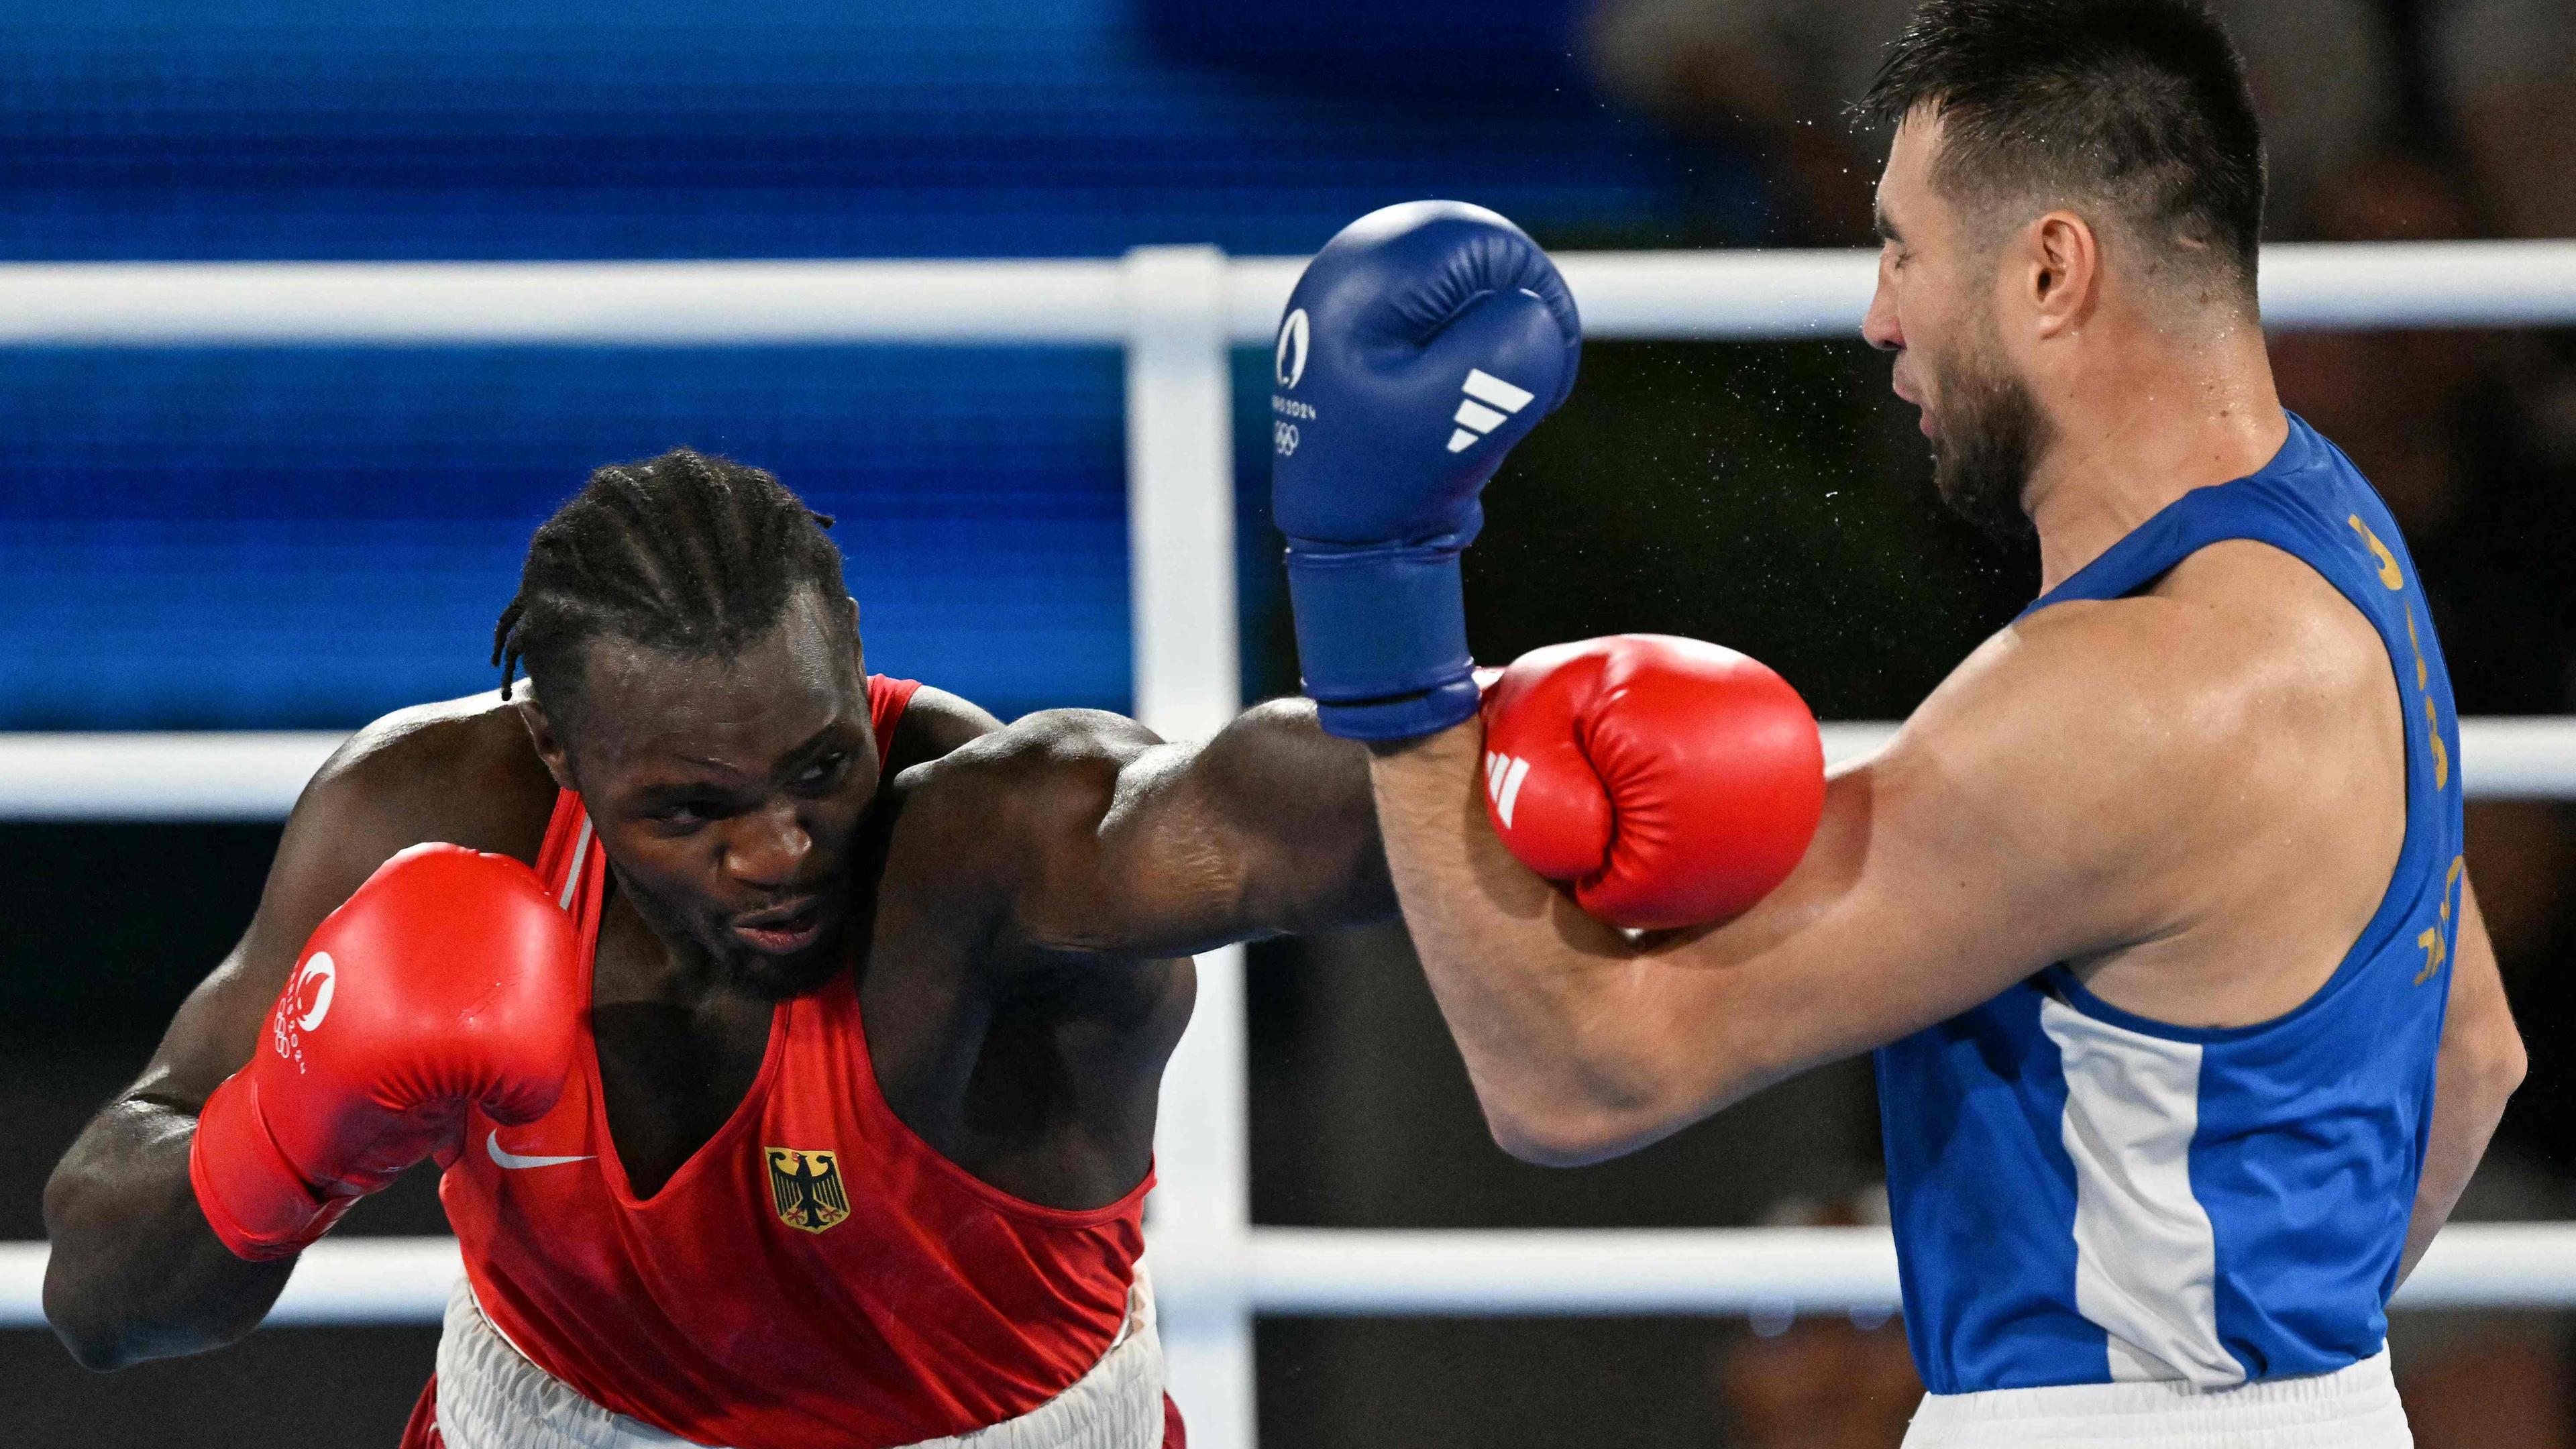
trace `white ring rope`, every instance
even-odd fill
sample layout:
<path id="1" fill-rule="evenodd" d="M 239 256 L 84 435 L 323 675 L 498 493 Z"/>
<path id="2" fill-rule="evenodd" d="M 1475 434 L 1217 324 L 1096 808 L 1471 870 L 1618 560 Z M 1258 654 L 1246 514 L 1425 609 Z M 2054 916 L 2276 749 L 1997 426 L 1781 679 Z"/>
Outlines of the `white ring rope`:
<path id="1" fill-rule="evenodd" d="M 1257 1312 L 1301 1316 L 1708 1315 L 1893 1311 L 1899 1302 L 1895 1247 L 1885 1228 L 1642 1230 L 1380 1230 L 1259 1227 L 1250 1236 L 1248 1299 Z M 328 1239 L 307 1252 L 267 1322 L 273 1325 L 436 1324 L 461 1263 L 452 1238 L 349 1238 Z M 2404 1308 L 2559 1307 L 2576 1301 L 2576 1224 L 2473 1224 L 2446 1227 L 2395 1301 Z M 40 1242 L 0 1243 L 0 1328 L 42 1327 L 41 1284 L 47 1247 Z M 1167 1252 L 1159 1234 L 1153 1250 L 1158 1288 L 1168 1304 L 1184 1307 L 1210 1280 Z"/>
<path id="2" fill-rule="evenodd" d="M 837 343 L 1124 344 L 1150 307 L 1152 248 L 1125 259 L 459 263 L 24 263 L 0 265 L 0 345 L 334 344 L 787 345 Z M 2290 328 L 2548 325 L 2576 322 L 2576 241 L 2278 244 L 2263 249 L 2260 280 L 2267 325 Z M 1565 252 L 1557 257 L 1593 339 L 1854 337 L 1874 279 L 1874 251 Z M 1236 343 L 1268 343 L 1303 258 L 1235 258 L 1224 263 L 1222 314 Z"/>
<path id="3" fill-rule="evenodd" d="M 104 732 L 96 733 L 0 733 L 0 820 L 257 821 L 283 819 L 308 779 L 347 736 L 329 732 Z M 2461 721 L 2463 785 L 2469 797 L 2576 799 L 2576 717 L 2470 718 Z M 1882 746 L 1897 726 L 1884 721 L 1824 725 L 1827 756 L 1834 763 L 1857 758 Z"/>

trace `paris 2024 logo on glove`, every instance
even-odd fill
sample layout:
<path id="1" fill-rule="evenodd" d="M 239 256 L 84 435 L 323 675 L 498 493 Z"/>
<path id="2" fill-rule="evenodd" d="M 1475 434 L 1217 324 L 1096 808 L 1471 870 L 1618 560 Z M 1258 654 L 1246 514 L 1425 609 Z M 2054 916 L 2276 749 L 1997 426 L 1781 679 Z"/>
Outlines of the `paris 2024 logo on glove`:
<path id="1" fill-rule="evenodd" d="M 336 963 L 327 951 L 317 951 L 301 965 L 290 989 L 280 998 L 272 1019 L 272 1039 L 278 1054 L 295 1063 L 299 1073 L 307 1068 L 301 1048 L 304 1036 L 321 1027 L 331 1009 L 336 985 Z"/>
<path id="2" fill-rule="evenodd" d="M 1274 380 L 1281 390 L 1294 390 L 1305 375 L 1310 349 L 1310 324 L 1307 312 L 1303 308 L 1291 310 L 1283 320 L 1274 350 Z M 1301 441 L 1300 423 L 1314 421 L 1317 411 L 1309 404 L 1274 393 L 1272 399 L 1274 414 L 1274 452 L 1281 457 L 1293 456 Z"/>

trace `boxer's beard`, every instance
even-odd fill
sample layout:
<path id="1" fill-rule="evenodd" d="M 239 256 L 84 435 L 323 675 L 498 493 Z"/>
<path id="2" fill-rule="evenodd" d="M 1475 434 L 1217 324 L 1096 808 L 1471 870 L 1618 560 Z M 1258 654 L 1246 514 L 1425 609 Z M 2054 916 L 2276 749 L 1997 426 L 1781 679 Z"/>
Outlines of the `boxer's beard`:
<path id="1" fill-rule="evenodd" d="M 2022 502 L 2032 465 L 2044 441 L 2046 422 L 2026 384 L 1994 355 L 1995 349 L 1971 346 L 1952 361 L 1934 363 L 1935 394 L 1940 400 L 1932 446 L 1935 490 L 1945 505 L 1991 538 L 2012 543 L 2034 532 Z"/>

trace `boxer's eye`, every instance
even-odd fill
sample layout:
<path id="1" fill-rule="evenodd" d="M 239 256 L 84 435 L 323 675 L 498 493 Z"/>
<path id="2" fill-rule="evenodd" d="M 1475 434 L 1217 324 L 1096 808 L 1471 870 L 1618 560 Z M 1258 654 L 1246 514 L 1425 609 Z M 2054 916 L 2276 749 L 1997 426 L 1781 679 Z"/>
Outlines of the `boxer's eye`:
<path id="1" fill-rule="evenodd" d="M 649 807 L 643 812 L 644 818 L 658 825 L 675 829 L 693 828 L 723 817 L 725 811 L 721 804 L 711 799 L 680 798 L 664 801 Z"/>
<path id="2" fill-rule="evenodd" d="M 802 789 L 818 789 L 828 787 L 840 778 L 850 757 L 846 751 L 833 751 L 816 759 L 795 777 L 792 783 L 794 787 Z"/>

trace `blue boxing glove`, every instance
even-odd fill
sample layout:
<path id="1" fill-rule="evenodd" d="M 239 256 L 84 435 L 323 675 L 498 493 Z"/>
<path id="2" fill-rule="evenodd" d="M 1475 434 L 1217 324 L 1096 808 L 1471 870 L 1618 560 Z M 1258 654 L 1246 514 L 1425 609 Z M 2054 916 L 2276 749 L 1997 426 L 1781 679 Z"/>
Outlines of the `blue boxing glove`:
<path id="1" fill-rule="evenodd" d="M 1544 251 L 1502 216 L 1464 203 L 1424 201 L 1383 208 L 1346 227 L 1309 264 L 1290 298 L 1275 350 L 1273 517 L 1287 537 L 1286 562 L 1303 675 L 1328 733 L 1363 740 L 1401 739 L 1435 732 L 1473 716 L 1479 704 L 1465 632 L 1460 556 L 1481 527 L 1480 491 L 1510 448 L 1571 392 L 1580 352 L 1580 326 L 1574 302 Z"/>

